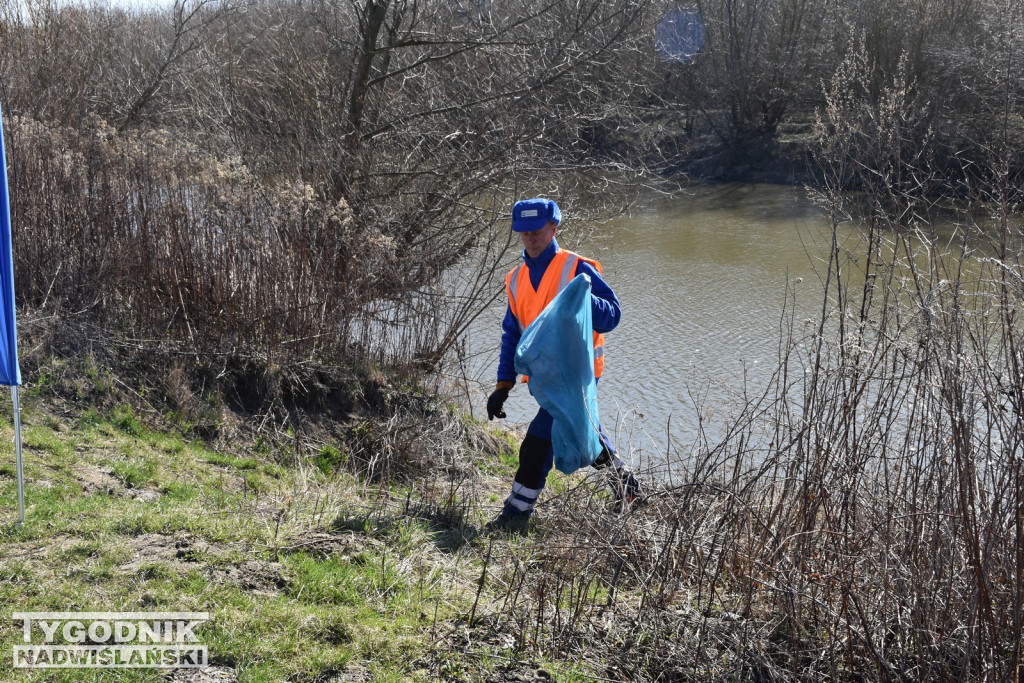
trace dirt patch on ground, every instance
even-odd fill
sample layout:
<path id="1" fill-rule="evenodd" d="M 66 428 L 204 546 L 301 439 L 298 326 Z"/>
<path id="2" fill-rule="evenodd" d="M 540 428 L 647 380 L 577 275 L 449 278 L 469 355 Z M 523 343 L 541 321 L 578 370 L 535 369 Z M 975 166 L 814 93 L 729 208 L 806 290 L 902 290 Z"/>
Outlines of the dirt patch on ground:
<path id="1" fill-rule="evenodd" d="M 237 674 L 233 668 L 211 666 L 203 669 L 176 669 L 170 672 L 166 676 L 166 680 L 176 683 L 227 683 L 237 681 Z"/>
<path id="2" fill-rule="evenodd" d="M 237 561 L 229 558 L 231 549 L 209 544 L 204 540 L 188 535 L 145 534 L 126 539 L 126 543 L 133 549 L 133 557 L 121 566 L 121 570 L 126 573 L 145 572 L 149 565 L 160 564 L 176 572 L 199 571 L 212 582 L 222 584 L 233 584 L 244 590 L 260 595 L 276 595 L 289 586 L 284 567 L 281 563 L 254 558 Z"/>
<path id="3" fill-rule="evenodd" d="M 162 564 L 174 570 L 183 572 L 195 567 L 200 558 L 195 552 L 194 541 L 185 536 L 174 536 L 154 533 L 125 538 L 125 543 L 133 550 L 133 557 L 120 567 L 124 573 L 135 573 L 143 570 L 147 565 Z M 198 542 L 204 546 L 204 542 Z"/>
<path id="4" fill-rule="evenodd" d="M 113 497 L 134 499 L 143 502 L 151 502 L 157 500 L 161 495 L 159 491 L 152 489 L 134 487 L 117 476 L 111 468 L 83 461 L 81 461 L 76 465 L 74 474 L 76 481 L 82 488 L 84 494 L 89 495 L 97 493 L 105 493 Z"/>
<path id="5" fill-rule="evenodd" d="M 348 556 L 354 555 L 379 542 L 374 539 L 349 533 L 334 533 L 326 531 L 314 531 L 292 539 L 284 546 L 279 551 L 289 553 L 305 553 L 320 559 L 326 559 L 335 555 Z"/>
<path id="6" fill-rule="evenodd" d="M 210 579 L 217 582 L 235 584 L 240 588 L 256 595 L 270 596 L 279 594 L 289 586 L 290 582 L 285 573 L 283 565 L 277 562 L 271 562 L 259 560 L 250 560 L 238 565 L 226 565 L 210 568 L 209 573 Z"/>
<path id="7" fill-rule="evenodd" d="M 86 462 L 80 462 L 75 469 L 75 477 L 85 494 L 106 493 L 111 496 L 128 497 L 128 490 L 122 480 L 115 475 L 111 469 Z"/>

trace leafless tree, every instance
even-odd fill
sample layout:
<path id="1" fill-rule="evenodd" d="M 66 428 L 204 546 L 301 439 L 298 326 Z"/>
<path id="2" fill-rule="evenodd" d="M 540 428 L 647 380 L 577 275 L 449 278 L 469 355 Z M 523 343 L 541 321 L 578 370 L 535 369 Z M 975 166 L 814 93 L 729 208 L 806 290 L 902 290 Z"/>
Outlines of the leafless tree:
<path id="1" fill-rule="evenodd" d="M 337 348 L 352 353 L 383 345 L 407 361 L 418 358 L 433 367 L 456 343 L 460 331 L 500 289 L 499 273 L 509 239 L 505 215 L 513 193 L 540 191 L 541 182 L 585 163 L 578 149 L 581 128 L 629 115 L 627 99 L 649 27 L 648 0 L 576 3 L 531 0 L 498 7 L 409 0 L 221 3 L 181 1 L 168 11 L 128 12 L 101 8 L 34 4 L 29 18 L 10 12 L 4 25 L 13 40 L 0 51 L 10 75 L 8 111 L 38 122 L 15 128 L 25 141 L 15 169 L 22 188 L 43 185 L 79 198 L 66 216 L 48 224 L 45 217 L 59 197 L 37 193 L 19 206 L 41 254 L 58 242 L 69 262 L 54 266 L 49 283 L 27 287 L 35 303 L 77 299 L 88 308 L 131 304 L 131 311 L 173 338 L 195 340 L 199 323 L 213 325 L 207 341 L 256 348 L 287 338 L 291 348 Z M 170 258 L 158 284 L 146 285 L 162 268 L 128 269 L 140 290 L 111 298 L 97 291 L 62 291 L 61 282 L 87 283 L 102 254 L 69 253 L 72 244 L 79 249 L 135 249 L 156 265 Z M 261 325 L 245 329 L 260 301 L 267 311 L 290 311 L 285 321 L 320 310 L 319 321 L 269 335 Z M 443 275 L 470 255 L 482 259 L 464 267 L 473 288 L 450 298 Z M 218 261 L 247 240 L 258 247 L 232 256 L 268 252 L 247 266 Z M 107 178 L 108 204 L 94 202 L 89 179 Z M 66 241 L 69 225 L 82 225 L 103 238 Z M 242 295 L 237 281 L 244 269 L 255 269 L 250 283 L 263 289 Z M 55 146 L 66 146 L 77 168 L 60 167 Z M 275 251 L 295 272 L 266 271 Z M 233 310 L 239 327 L 227 332 L 223 317 Z M 320 294 L 305 288 L 310 276 L 322 282 Z M 215 174 L 220 172 L 224 189 L 217 198 Z M 155 208 L 164 224 L 151 230 Z"/>

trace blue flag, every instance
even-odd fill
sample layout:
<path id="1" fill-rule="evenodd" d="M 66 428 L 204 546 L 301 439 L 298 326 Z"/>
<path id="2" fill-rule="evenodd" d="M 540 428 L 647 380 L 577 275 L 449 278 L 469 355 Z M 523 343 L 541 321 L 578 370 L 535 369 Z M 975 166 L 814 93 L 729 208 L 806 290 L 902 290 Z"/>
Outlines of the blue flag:
<path id="1" fill-rule="evenodd" d="M 0 385 L 15 386 L 22 384 L 17 355 L 17 339 L 15 315 L 14 281 L 9 198 L 8 191 L 6 157 L 3 138 L 2 111 L 0 111 Z"/>

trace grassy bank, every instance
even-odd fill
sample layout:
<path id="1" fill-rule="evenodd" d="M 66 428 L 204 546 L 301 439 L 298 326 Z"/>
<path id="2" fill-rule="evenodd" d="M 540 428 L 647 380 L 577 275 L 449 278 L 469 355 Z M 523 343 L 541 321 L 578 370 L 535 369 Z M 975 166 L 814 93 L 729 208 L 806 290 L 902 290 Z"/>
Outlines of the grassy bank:
<path id="1" fill-rule="evenodd" d="M 12 611 L 209 611 L 212 618 L 201 632 L 213 665 L 209 680 L 272 681 L 491 679 L 504 680 L 552 676 L 571 681 L 590 669 L 585 663 L 532 654 L 522 632 L 481 640 L 488 616 L 500 609 L 501 587 L 480 582 L 481 575 L 509 562 L 529 562 L 540 549 L 532 537 L 491 537 L 478 533 L 485 521 L 497 511 L 514 463 L 510 443 L 439 408 L 454 436 L 445 440 L 452 456 L 447 458 L 435 433 L 437 468 L 405 482 L 382 483 L 353 475 L 346 462 L 348 447 L 340 442 L 305 451 L 286 438 L 271 446 L 264 440 L 214 447 L 167 425 L 154 429 L 143 411 L 122 403 L 108 410 L 78 407 L 29 388 L 23 401 L 23 428 L 28 510 L 25 528 L 17 528 L 13 430 L 9 411 L 0 427 L 0 515 L 0 604 Z M 12 647 L 21 641 L 21 626 L 6 615 L 0 628 L 3 680 L 162 680 L 161 671 L 145 670 L 100 674 L 82 670 L 10 673 Z M 354 431 L 371 432 L 377 423 L 365 419 Z M 181 670 L 169 675 L 172 680 L 195 680 Z M 555 481 L 552 490 L 565 490 L 565 482 Z"/>

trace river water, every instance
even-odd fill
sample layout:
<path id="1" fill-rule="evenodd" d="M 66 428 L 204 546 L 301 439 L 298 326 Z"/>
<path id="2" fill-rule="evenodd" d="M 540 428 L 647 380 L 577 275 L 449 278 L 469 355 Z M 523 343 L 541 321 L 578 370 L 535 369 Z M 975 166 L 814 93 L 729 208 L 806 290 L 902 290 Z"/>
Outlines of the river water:
<path id="1" fill-rule="evenodd" d="M 744 386 L 753 392 L 769 378 L 776 365 L 787 282 L 795 289 L 799 316 L 810 317 L 821 307 L 821 258 L 827 251 L 830 232 L 822 212 L 810 200 L 802 187 L 736 184 L 692 189 L 672 197 L 653 193 L 643 198 L 628 215 L 603 224 L 576 249 L 570 221 L 559 232 L 560 244 L 602 261 L 604 277 L 620 299 L 623 313 L 620 326 L 606 338 L 606 370 L 598 389 L 602 423 L 624 454 L 644 450 L 650 458 L 668 447 L 685 449 L 697 439 L 699 410 L 706 435 L 712 440 Z M 501 320 L 506 304 L 504 298 L 470 330 L 469 346 L 476 352 L 473 369 L 481 395 L 474 399 L 476 414 L 481 416 L 486 395 L 493 387 Z M 506 402 L 507 424 L 525 427 L 538 408 L 522 384 Z"/>

